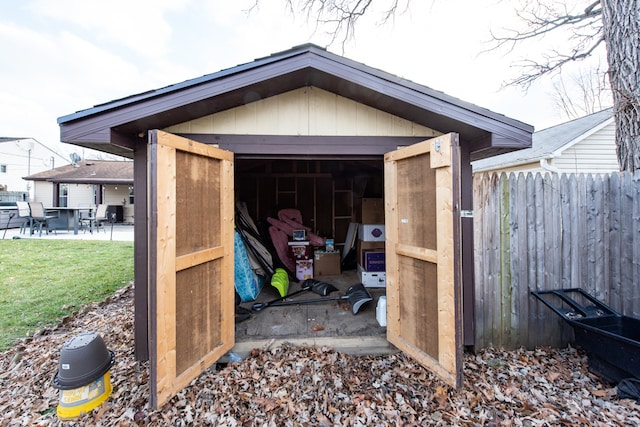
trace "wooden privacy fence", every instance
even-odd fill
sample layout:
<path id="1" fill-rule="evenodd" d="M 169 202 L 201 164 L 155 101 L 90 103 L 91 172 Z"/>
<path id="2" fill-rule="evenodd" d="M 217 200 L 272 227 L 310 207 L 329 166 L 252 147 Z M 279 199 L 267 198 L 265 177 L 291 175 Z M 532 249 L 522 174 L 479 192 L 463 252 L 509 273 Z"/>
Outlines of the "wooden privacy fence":
<path id="1" fill-rule="evenodd" d="M 492 346 L 532 348 L 539 345 L 564 346 L 573 338 L 573 330 L 557 315 L 529 293 L 534 290 L 581 287 L 619 312 L 629 316 L 640 317 L 640 173 L 614 173 L 610 175 L 556 174 L 485 174 L 474 175 L 475 342 L 477 348 Z"/>

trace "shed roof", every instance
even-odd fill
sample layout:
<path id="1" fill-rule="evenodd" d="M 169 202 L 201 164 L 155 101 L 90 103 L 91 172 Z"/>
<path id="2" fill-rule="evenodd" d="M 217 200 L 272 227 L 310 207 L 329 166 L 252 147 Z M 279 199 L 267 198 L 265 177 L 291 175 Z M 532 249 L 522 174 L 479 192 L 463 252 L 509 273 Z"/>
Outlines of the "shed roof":
<path id="1" fill-rule="evenodd" d="M 530 146 L 533 127 L 529 125 L 410 81 L 329 52 L 313 44 L 306 44 L 247 63 L 155 90 L 145 92 L 109 102 L 58 118 L 62 141 L 130 157 L 130 148 L 118 146 L 112 134 L 143 135 L 148 129 L 163 128 L 307 86 L 315 86 L 355 101 L 442 132 L 458 132 L 463 142 L 471 145 L 471 152 L 476 158 Z"/>
<path id="2" fill-rule="evenodd" d="M 609 108 L 573 120 L 556 125 L 534 133 L 531 147 L 488 158 L 474 162 L 473 169 L 478 172 L 497 168 L 512 167 L 554 157 L 560 152 L 572 146 L 613 121 L 613 109 Z"/>
<path id="3" fill-rule="evenodd" d="M 85 160 L 75 164 L 60 167 L 45 171 L 25 177 L 22 179 L 36 181 L 45 181 L 59 183 L 105 184 L 133 184 L 133 161 L 114 161 L 92 160 Z"/>

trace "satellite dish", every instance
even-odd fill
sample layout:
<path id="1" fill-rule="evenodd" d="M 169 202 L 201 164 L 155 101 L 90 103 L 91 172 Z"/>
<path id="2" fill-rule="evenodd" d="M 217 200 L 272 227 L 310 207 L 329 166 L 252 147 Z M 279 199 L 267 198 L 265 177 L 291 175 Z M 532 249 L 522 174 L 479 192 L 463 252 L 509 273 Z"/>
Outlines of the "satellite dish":
<path id="1" fill-rule="evenodd" d="M 71 163 L 74 164 L 75 164 L 81 160 L 81 157 L 75 152 L 74 152 L 70 154 Z"/>
<path id="2" fill-rule="evenodd" d="M 22 139 L 17 141 L 16 142 L 16 146 L 17 144 L 18 148 L 24 151 L 28 151 L 33 150 L 34 146 L 34 143 L 32 139 Z"/>

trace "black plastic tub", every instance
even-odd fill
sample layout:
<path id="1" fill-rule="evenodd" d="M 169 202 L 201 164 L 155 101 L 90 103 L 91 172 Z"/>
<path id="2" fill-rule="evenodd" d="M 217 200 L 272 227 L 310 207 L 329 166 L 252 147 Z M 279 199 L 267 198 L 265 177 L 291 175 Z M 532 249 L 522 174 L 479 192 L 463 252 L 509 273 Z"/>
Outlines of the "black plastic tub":
<path id="1" fill-rule="evenodd" d="M 623 316 L 618 313 L 580 288 L 531 292 L 542 302 L 563 318 L 573 327 L 576 344 L 583 348 L 587 352 L 590 368 L 609 382 L 616 383 L 626 378 L 635 378 L 640 379 L 640 319 Z M 585 303 L 581 303 L 576 300 L 575 296 Z"/>

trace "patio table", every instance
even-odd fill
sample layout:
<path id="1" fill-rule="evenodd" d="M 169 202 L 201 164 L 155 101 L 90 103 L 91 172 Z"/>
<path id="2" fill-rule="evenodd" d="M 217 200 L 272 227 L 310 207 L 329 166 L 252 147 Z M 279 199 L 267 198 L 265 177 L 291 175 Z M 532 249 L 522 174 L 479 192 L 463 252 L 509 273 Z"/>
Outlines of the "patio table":
<path id="1" fill-rule="evenodd" d="M 59 218 L 52 223 L 56 228 L 59 226 L 65 228 L 69 230 L 72 224 L 73 230 L 73 234 L 77 235 L 79 230 L 80 216 L 80 212 L 84 211 L 91 212 L 96 208 L 92 207 L 50 207 L 45 209 L 48 211 L 59 211 Z"/>

